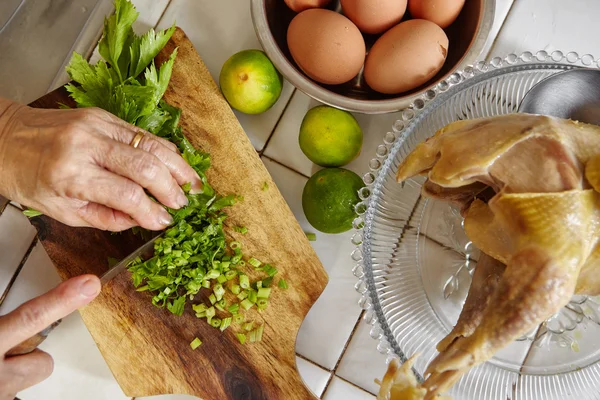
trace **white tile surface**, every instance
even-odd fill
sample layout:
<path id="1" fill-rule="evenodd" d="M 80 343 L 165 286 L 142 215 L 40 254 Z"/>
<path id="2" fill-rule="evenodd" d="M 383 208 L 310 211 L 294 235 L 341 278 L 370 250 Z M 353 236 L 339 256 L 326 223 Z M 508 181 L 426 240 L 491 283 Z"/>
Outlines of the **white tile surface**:
<path id="1" fill-rule="evenodd" d="M 296 357 L 297 367 L 306 385 L 317 397 L 321 397 L 328 381 L 331 375 L 331 372 L 327 371 L 311 362 L 299 357 Z"/>
<path id="2" fill-rule="evenodd" d="M 299 130 L 303 119 L 308 110 L 320 104 L 300 91 L 296 91 L 293 96 L 264 153 L 268 157 L 280 162 L 308 177 L 321 168 L 312 163 L 304 154 L 300 148 L 298 141 Z M 363 131 L 363 147 L 359 156 L 345 167 L 361 175 L 368 171 L 368 162 L 375 157 L 376 148 L 383 143 L 385 133 L 391 131 L 392 125 L 399 117 L 398 113 L 379 115 L 353 114 L 356 118 Z"/>
<path id="3" fill-rule="evenodd" d="M 122 392 L 112 375 L 78 313 L 74 313 L 63 319 L 61 323 L 39 347 L 53 356 L 55 364 L 52 376 L 45 381 L 18 394 L 20 400 L 37 400 L 41 399 L 56 400 L 84 399 L 89 400 L 122 400 L 129 399 Z M 6 314 L 14 309 L 24 302 L 43 293 L 56 286 L 61 281 L 55 269 L 42 246 L 38 244 L 32 252 L 5 301 L 0 308 L 0 314 Z"/>
<path id="4" fill-rule="evenodd" d="M 350 256 L 353 246 L 350 240 L 352 233 L 348 232 L 343 234 L 333 235 L 317 233 L 317 240 L 311 243 L 329 275 L 329 282 L 325 290 L 309 312 L 298 334 L 296 346 L 296 352 L 328 369 L 333 369 L 342 353 L 344 347 L 357 321 L 361 311 L 357 304 L 360 297 L 354 288 L 356 280 L 351 271 L 352 263 Z M 306 179 L 300 175 L 278 164 L 263 157 L 263 161 L 267 167 L 279 189 L 301 225 L 306 232 L 316 232 L 307 221 L 304 215 L 301 204 L 301 195 Z"/>
<path id="5" fill-rule="evenodd" d="M 247 49 L 261 49 L 260 45 L 254 30 L 250 13 L 250 2 L 245 0 L 211 1 L 183 0 L 172 0 L 158 26 L 162 29 L 170 25 L 175 21 L 188 35 L 217 83 L 221 68 L 228 58 L 239 51 Z M 277 103 L 268 111 L 259 115 L 248 115 L 235 111 L 236 115 L 257 151 L 263 148 L 275 126 L 294 89 L 286 80 L 281 96 Z"/>
<path id="6" fill-rule="evenodd" d="M 564 52 L 574 51 L 582 55 L 588 53 L 594 54 L 596 58 L 600 57 L 600 44 L 595 35 L 590 35 L 590 28 L 597 25 L 597 17 L 600 12 L 600 1 L 574 0 L 566 2 L 562 0 L 517 0 L 514 4 L 499 34 L 491 53 L 492 55 L 505 56 L 511 53 L 519 54 L 525 51 L 530 51 L 534 53 L 539 50 L 553 51 L 558 49 Z"/>
<path id="7" fill-rule="evenodd" d="M 374 394 L 378 393 L 379 387 L 375 382 L 375 379 L 382 379 L 387 369 L 386 356 L 378 352 L 376 348 L 378 342 L 372 338 L 369 333 L 372 326 L 361 321 L 346 350 L 336 372 L 337 375 L 354 384 L 361 387 Z"/>
<path id="8" fill-rule="evenodd" d="M 19 210 L 9 205 L 0 216 L 0 296 L 2 296 L 27 250 L 35 237 L 35 230 L 24 215 Z"/>
<path id="9" fill-rule="evenodd" d="M 375 400 L 375 396 L 355 386 L 337 377 L 334 377 L 331 382 L 324 395 L 323 400 Z"/>

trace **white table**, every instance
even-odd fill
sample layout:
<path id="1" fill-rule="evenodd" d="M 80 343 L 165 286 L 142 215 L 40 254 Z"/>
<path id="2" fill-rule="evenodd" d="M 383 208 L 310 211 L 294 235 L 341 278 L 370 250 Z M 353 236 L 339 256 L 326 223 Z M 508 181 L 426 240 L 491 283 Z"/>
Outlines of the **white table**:
<path id="1" fill-rule="evenodd" d="M 352 232 L 338 235 L 317 234 L 317 241 L 312 243 L 329 275 L 330 281 L 324 293 L 310 312 L 297 338 L 298 368 L 305 381 L 316 395 L 327 400 L 337 399 L 350 400 L 374 399 L 377 388 L 374 379 L 381 378 L 386 369 L 386 358 L 376 351 L 377 342 L 369 336 L 369 325 L 362 322 L 350 256 L 353 246 L 350 241 Z M 540 50 L 559 50 L 600 55 L 600 43 L 586 32 L 595 26 L 595 16 L 600 15 L 600 0 L 498 0 L 495 25 L 485 52 L 488 57 Z M 164 28 L 176 21 L 188 34 L 214 77 L 218 76 L 221 66 L 229 56 L 243 49 L 260 47 L 253 29 L 247 0 L 133 0 L 141 14 L 136 28 L 142 32 L 151 27 Z M 316 169 L 302 153 L 297 144 L 298 129 L 306 110 L 318 104 L 286 83 L 280 100 L 269 112 L 258 116 L 237 115 L 251 140 L 300 223 L 306 231 L 315 231 L 307 222 L 301 207 L 301 192 L 306 180 Z M 114 400 L 127 399 L 115 381 L 77 313 L 68 317 L 41 347 L 52 354 L 55 360 L 55 372 L 50 379 L 18 395 L 23 400 Z M 44 292 L 58 283 L 59 279 L 42 247 L 34 242 L 34 230 L 17 210 L 9 206 L 0 217 L 0 294 L 17 270 L 21 271 L 0 310 L 0 314 L 5 314 L 24 301 Z M 393 114 L 379 116 L 355 115 L 366 134 L 362 155 L 347 167 L 361 175 L 368 170 L 368 161 L 398 116 Z M 188 396 L 164 396 L 155 399 L 174 400 L 192 399 Z"/>

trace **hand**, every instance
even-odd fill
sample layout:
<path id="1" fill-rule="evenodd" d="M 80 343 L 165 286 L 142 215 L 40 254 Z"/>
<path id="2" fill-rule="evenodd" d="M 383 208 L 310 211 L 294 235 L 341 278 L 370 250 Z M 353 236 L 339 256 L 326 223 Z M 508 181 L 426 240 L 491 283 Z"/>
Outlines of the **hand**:
<path id="1" fill-rule="evenodd" d="M 50 355 L 38 349 L 29 354 L 6 358 L 5 355 L 10 349 L 40 332 L 53 323 L 92 301 L 99 294 L 101 287 L 99 279 L 93 275 L 83 275 L 63 282 L 54 289 L 43 295 L 29 301 L 7 315 L 0 317 L 0 354 L 2 355 L 0 363 L 0 400 L 13 400 L 18 392 L 45 380 L 53 372 L 53 360 Z"/>
<path id="2" fill-rule="evenodd" d="M 140 129 L 123 121 L 104 110 L 94 108 L 61 110 L 36 109 L 0 100 L 0 194 L 10 199 L 39 211 L 70 226 L 85 226 L 114 231 L 122 231 L 137 225 L 150 230 L 162 230 L 173 220 L 163 207 L 150 199 L 143 189 L 147 189 L 158 201 L 176 210 L 187 204 L 187 198 L 180 187 L 187 183 L 192 183 L 192 189 L 199 190 L 201 186 L 200 178 L 179 154 L 175 145 L 168 141 L 146 132 L 137 149 L 129 145 Z"/>

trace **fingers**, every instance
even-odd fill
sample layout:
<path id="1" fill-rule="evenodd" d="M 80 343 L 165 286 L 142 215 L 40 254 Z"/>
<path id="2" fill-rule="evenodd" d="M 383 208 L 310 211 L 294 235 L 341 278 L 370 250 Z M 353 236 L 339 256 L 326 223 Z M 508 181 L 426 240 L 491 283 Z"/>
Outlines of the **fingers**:
<path id="1" fill-rule="evenodd" d="M 176 145 L 169 141 L 145 131 L 145 135 L 137 147 L 154 155 L 165 164 L 180 186 L 190 182 L 193 191 L 200 191 L 202 187 L 201 181 L 198 175 L 181 156 L 178 151 Z M 106 135 L 111 138 L 117 141 L 128 145 L 133 139 L 138 132 L 142 130 L 119 119 L 114 116 L 114 129 L 107 129 Z"/>
<path id="2" fill-rule="evenodd" d="M 138 225 L 134 219 L 121 211 L 115 210 L 100 204 L 90 202 L 78 210 L 78 216 L 85 222 L 85 226 L 90 226 L 98 229 L 115 232 L 119 232 L 124 231 Z"/>
<path id="3" fill-rule="evenodd" d="M 112 172 L 97 168 L 94 172 L 90 172 L 89 178 L 90 184 L 83 185 L 82 192 L 77 198 L 81 198 L 121 212 L 132 217 L 138 225 L 146 229 L 157 231 L 164 229 L 172 223 L 172 219 L 164 207 L 150 199 L 141 186 L 131 180 Z M 81 219 L 107 218 L 106 210 L 101 207 L 93 206 L 87 207 L 79 208 L 79 215 Z M 114 218 L 120 218 L 117 214 Z"/>
<path id="4" fill-rule="evenodd" d="M 32 353 L 21 356 L 8 358 L 4 360 L 3 374 L 11 379 L 11 387 L 10 392 L 15 394 L 25 389 L 35 385 L 41 382 L 49 377 L 53 371 L 54 365 L 52 357 L 48 354 L 36 348 Z"/>
<path id="5" fill-rule="evenodd" d="M 167 166 L 153 154 L 112 140 L 109 144 L 110 150 L 99 155 L 98 163 L 104 168 L 130 180 L 135 182 L 142 187 L 149 190 L 157 200 L 171 208 L 178 209 L 185 206 L 188 202 L 187 197 L 178 183 L 171 174 Z M 174 153 L 166 149 L 163 145 L 157 144 L 163 152 L 171 154 L 177 157 Z"/>
<path id="6" fill-rule="evenodd" d="M 53 323 L 92 301 L 100 291 L 100 281 L 95 275 L 83 275 L 63 282 L 55 288 L 44 294 L 25 303 L 7 315 L 0 317 L 0 336 L 3 340 L 0 344 L 0 353 L 3 354 L 10 349 L 40 332 Z"/>

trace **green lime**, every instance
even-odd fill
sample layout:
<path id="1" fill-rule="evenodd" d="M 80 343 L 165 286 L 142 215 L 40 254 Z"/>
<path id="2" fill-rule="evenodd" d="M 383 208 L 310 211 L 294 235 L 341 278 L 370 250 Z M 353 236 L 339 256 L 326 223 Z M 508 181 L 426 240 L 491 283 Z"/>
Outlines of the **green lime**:
<path id="1" fill-rule="evenodd" d="M 347 164 L 356 158 L 360 153 L 363 141 L 363 134 L 360 126 L 352 114 L 329 106 L 318 106 L 308 111 L 301 124 L 299 139 L 300 147 L 305 155 L 315 164 L 325 167 L 339 167 Z"/>
<path id="2" fill-rule="evenodd" d="M 340 233 L 352 229 L 352 223 L 356 216 L 354 208 L 359 201 L 358 192 L 364 185 L 360 177 L 353 172 L 342 168 L 327 168 L 316 172 L 307 182 L 302 193 L 302 204 L 305 215 L 310 224 L 316 229 L 325 233 Z"/>
<path id="3" fill-rule="evenodd" d="M 219 82 L 222 92 L 229 104 L 237 110 L 247 114 L 258 114 L 264 112 L 273 106 L 280 96 L 283 83 L 282 77 L 265 53 L 259 50 L 244 50 L 233 55 L 225 62 L 220 73 Z"/>

